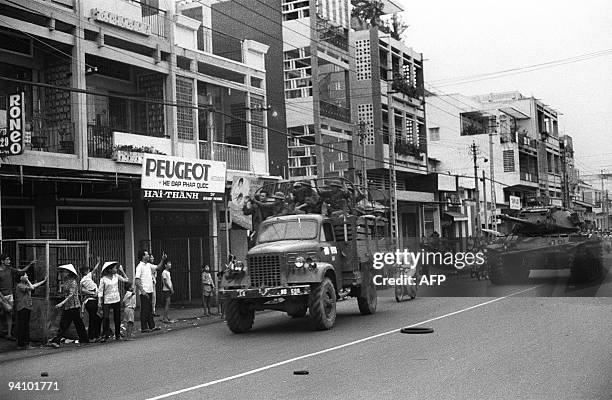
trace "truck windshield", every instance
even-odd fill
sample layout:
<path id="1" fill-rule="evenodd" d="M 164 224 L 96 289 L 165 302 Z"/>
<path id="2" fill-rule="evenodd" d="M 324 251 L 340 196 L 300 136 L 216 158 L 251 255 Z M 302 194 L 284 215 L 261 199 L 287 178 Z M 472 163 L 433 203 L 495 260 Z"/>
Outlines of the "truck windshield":
<path id="1" fill-rule="evenodd" d="M 318 229 L 317 221 L 311 220 L 294 220 L 290 221 L 278 221 L 268 224 L 264 224 L 260 227 L 260 231 L 258 235 L 258 243 L 270 242 L 284 240 L 294 240 L 313 239 L 317 237 Z"/>

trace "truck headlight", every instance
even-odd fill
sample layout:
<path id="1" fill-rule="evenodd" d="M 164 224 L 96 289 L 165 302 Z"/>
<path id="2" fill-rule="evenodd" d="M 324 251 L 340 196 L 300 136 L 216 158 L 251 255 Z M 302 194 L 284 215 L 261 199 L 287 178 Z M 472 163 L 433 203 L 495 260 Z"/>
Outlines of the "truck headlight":
<path id="1" fill-rule="evenodd" d="M 305 262 L 304 258 L 300 256 L 301 257 L 297 257 L 295 263 L 294 263 L 297 268 L 301 268 L 304 267 Z"/>
<path id="2" fill-rule="evenodd" d="M 305 261 L 306 267 L 310 268 L 308 269 L 313 269 L 317 266 L 315 261 L 310 257 L 307 257 Z"/>

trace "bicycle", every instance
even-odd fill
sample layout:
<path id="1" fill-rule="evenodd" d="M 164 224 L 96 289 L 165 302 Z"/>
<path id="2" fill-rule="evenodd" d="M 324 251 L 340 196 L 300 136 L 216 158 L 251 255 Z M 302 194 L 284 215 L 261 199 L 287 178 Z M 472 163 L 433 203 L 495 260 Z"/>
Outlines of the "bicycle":
<path id="1" fill-rule="evenodd" d="M 395 274 L 395 298 L 397 302 L 403 302 L 405 296 L 409 296 L 411 300 L 416 298 L 417 287 L 416 280 L 416 270 L 409 267 L 401 266 L 397 266 Z M 409 278 L 413 279 L 413 284 L 409 284 L 411 280 Z M 398 281 L 402 281 L 403 284 L 397 284 Z"/>

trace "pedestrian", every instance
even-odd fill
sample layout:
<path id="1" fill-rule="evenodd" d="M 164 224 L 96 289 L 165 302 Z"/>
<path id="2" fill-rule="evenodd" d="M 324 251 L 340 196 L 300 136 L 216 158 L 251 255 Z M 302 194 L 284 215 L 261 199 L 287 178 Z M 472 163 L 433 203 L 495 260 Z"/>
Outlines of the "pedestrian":
<path id="1" fill-rule="evenodd" d="M 115 340 L 121 340 L 121 300 L 119 286 L 119 281 L 124 282 L 128 282 L 129 280 L 122 268 L 116 261 L 110 261 L 105 263 L 101 270 L 102 275 L 98 292 L 98 308 L 103 309 L 103 342 L 107 340 L 111 337 L 110 326 L 110 311 L 113 311 Z"/>
<path id="2" fill-rule="evenodd" d="M 80 289 L 83 297 L 82 314 L 84 313 L 83 309 L 87 311 L 88 319 L 88 337 L 90 341 L 95 341 L 100 339 L 101 328 L 102 320 L 98 314 L 98 286 L 93 279 L 93 275 L 100 266 L 101 264 L 101 258 L 97 256 L 97 264 L 86 272 L 80 282 Z"/>
<path id="3" fill-rule="evenodd" d="M 214 292 L 215 287 L 213 279 L 211 274 L 209 265 L 204 265 L 202 268 L 201 280 L 202 284 L 202 301 L 203 307 L 205 314 L 203 315 L 207 317 L 211 315 L 210 303 Z M 234 256 L 230 254 L 230 258 Z M 221 307 L 220 309 L 220 313 L 222 313 Z"/>
<path id="4" fill-rule="evenodd" d="M 55 337 L 50 340 L 48 344 L 53 347 L 59 348 L 61 339 L 73 322 L 79 338 L 79 343 L 89 343 L 86 330 L 80 314 L 81 304 L 79 299 L 77 279 L 78 277 L 76 270 L 72 264 L 58 266 L 58 272 L 66 295 L 65 299 L 55 306 L 56 309 L 62 309 L 59 329 Z"/>
<path id="5" fill-rule="evenodd" d="M 0 255 L 0 316 L 4 317 L 7 327 L 6 339 L 15 341 L 15 338 L 12 333 L 14 297 L 13 292 L 14 273 L 22 273 L 29 269 L 37 260 L 32 261 L 25 267 L 21 269 L 15 268 L 11 266 L 11 259 L 9 255 L 5 253 Z"/>
<path id="6" fill-rule="evenodd" d="M 18 349 L 23 350 L 31 349 L 30 343 L 30 316 L 33 304 L 31 294 L 36 288 L 42 285 L 46 282 L 48 277 L 37 283 L 33 284 L 29 281 L 27 273 L 23 272 L 19 282 L 16 287 L 15 298 L 16 322 L 16 332 Z"/>
<path id="7" fill-rule="evenodd" d="M 134 324 L 134 316 L 136 304 L 136 295 L 134 291 L 133 286 L 130 282 L 126 282 L 125 285 L 126 292 L 123 299 L 124 307 L 124 321 L 126 325 L 126 336 L 125 340 L 129 341 L 133 340 L 132 336 Z"/>
<path id="8" fill-rule="evenodd" d="M 156 266 L 154 257 L 152 254 L 149 256 L 149 260 L 148 264 L 151 269 L 151 275 L 153 283 L 153 289 L 151 301 L 152 307 L 152 314 L 155 318 L 159 316 L 156 312 L 156 296 L 157 288 L 156 284 L 157 280 L 157 275 L 159 270 L 163 269 L 164 260 L 162 260 Z"/>
<path id="9" fill-rule="evenodd" d="M 173 284 L 172 285 L 171 275 L 170 271 L 172 267 L 171 261 L 167 260 L 165 264 L 164 270 L 162 272 L 162 290 L 164 306 L 164 312 L 162 322 L 167 323 L 173 323 L 174 321 L 169 320 L 168 314 L 171 301 L 171 297 L 174 293 Z"/>
<path id="10" fill-rule="evenodd" d="M 140 307 L 141 331 L 144 333 L 152 331 L 160 330 L 160 328 L 156 327 L 152 313 L 152 294 L 155 289 L 153 283 L 150 266 L 148 264 L 150 260 L 148 251 L 144 250 L 140 250 L 138 254 L 138 258 L 140 261 L 136 268 L 135 279 L 135 285 L 139 292 L 141 304 Z M 162 257 L 162 262 L 165 261 L 166 256 L 165 253 Z"/>

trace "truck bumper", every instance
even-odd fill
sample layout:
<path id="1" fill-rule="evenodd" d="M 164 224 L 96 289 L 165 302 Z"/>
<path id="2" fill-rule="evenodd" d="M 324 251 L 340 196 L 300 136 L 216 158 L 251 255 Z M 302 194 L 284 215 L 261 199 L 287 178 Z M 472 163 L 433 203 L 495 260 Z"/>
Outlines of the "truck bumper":
<path id="1" fill-rule="evenodd" d="M 260 298 L 275 298 L 302 295 L 306 295 L 310 293 L 310 285 L 297 285 L 295 286 L 288 286 L 253 289 L 220 289 L 219 292 L 220 297 L 224 299 L 233 298 L 247 299 Z"/>

